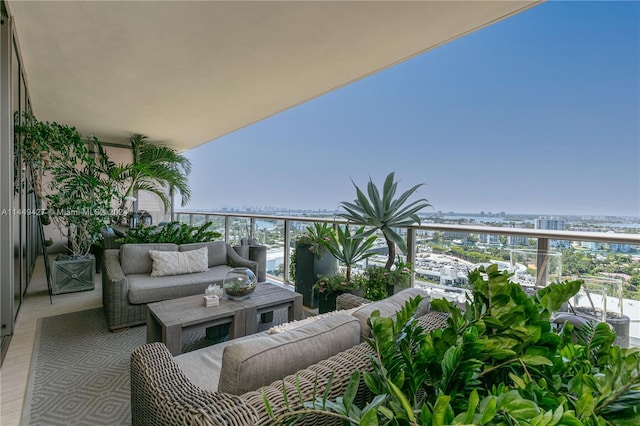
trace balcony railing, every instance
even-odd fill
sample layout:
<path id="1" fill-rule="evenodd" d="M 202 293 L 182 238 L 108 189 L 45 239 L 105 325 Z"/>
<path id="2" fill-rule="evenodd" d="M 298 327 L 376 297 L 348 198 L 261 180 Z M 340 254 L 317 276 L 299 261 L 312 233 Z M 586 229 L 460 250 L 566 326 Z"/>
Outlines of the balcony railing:
<path id="1" fill-rule="evenodd" d="M 508 237 L 518 242 L 528 241 L 528 244 L 514 245 L 507 249 L 502 248 L 502 259 L 495 260 L 500 264 L 514 266 L 517 252 L 530 253 L 533 260 L 526 269 L 533 271 L 532 282 L 533 286 L 542 286 L 553 280 L 574 278 L 572 274 L 564 273 L 558 269 L 558 247 L 566 247 L 578 243 L 590 243 L 602 246 L 598 252 L 603 258 L 615 252 L 614 248 L 625 250 L 622 254 L 637 255 L 635 269 L 640 271 L 640 234 L 601 232 L 577 232 L 491 226 L 428 223 L 399 229 L 407 244 L 406 261 L 412 262 L 416 271 L 410 284 L 445 291 L 462 292 L 460 278 L 464 273 L 456 274 L 456 270 L 465 272 L 471 263 L 461 261 L 454 264 L 452 276 L 445 276 L 445 266 L 439 271 L 432 266 L 423 266 L 425 256 L 433 256 L 427 253 L 431 248 L 424 242 L 429 241 L 432 247 L 435 235 L 459 239 L 471 236 L 486 241 L 485 248 L 502 245 L 496 241 Z M 268 247 L 267 262 L 267 274 L 270 279 L 291 285 L 295 278 L 290 273 L 291 256 L 296 238 L 315 222 L 326 222 L 336 226 L 347 223 L 343 219 L 332 217 L 313 217 L 221 212 L 181 211 L 175 213 L 174 220 L 193 225 L 198 225 L 210 220 L 223 235 L 225 240 L 232 245 L 240 245 L 243 238 Z M 631 337 L 640 338 L 640 301 L 624 299 L 625 307 L 624 314 L 631 318 Z M 600 303 L 600 308 L 606 307 L 608 298 L 588 297 L 592 304 L 594 299 Z M 617 304 L 622 308 L 622 299 L 608 300 L 609 308 Z M 386 245 L 380 243 L 380 260 L 386 256 Z M 452 253 L 442 253 L 443 259 L 453 259 Z M 510 259 L 505 253 L 511 252 Z M 375 256 L 369 261 L 376 262 Z"/>

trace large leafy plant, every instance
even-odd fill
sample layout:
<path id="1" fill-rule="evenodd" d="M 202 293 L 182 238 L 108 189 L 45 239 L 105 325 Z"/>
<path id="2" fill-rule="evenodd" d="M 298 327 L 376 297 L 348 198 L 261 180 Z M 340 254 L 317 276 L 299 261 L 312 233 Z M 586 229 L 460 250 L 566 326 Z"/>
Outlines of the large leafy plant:
<path id="1" fill-rule="evenodd" d="M 119 165 L 115 173 L 120 181 L 119 211 L 125 211 L 127 204 L 136 191 L 143 190 L 156 194 L 162 202 L 166 212 L 171 206 L 171 198 L 177 189 L 180 193 L 183 208 L 188 202 L 191 194 L 188 182 L 188 177 L 191 171 L 191 164 L 188 159 L 171 148 L 166 146 L 151 143 L 145 135 L 135 134 L 130 136 L 129 141 L 132 154 L 132 163 Z"/>
<path id="2" fill-rule="evenodd" d="M 612 345 L 616 335 L 606 323 L 593 324 L 577 329 L 567 323 L 559 330 L 552 327 L 551 314 L 580 289 L 581 281 L 570 281 L 549 285 L 530 297 L 516 284 L 509 280 L 510 274 L 500 271 L 495 265 L 469 273 L 470 282 L 473 286 L 473 298 L 467 302 L 464 313 L 446 300 L 432 300 L 432 307 L 450 313 L 446 328 L 424 332 L 412 315 L 419 303 L 419 298 L 409 301 L 394 320 L 382 317 L 375 311 L 371 317 L 372 337 L 369 342 L 373 349 L 372 372 L 362 373 L 363 380 L 375 396 L 365 408 L 353 404 L 361 376 L 355 371 L 343 397 L 330 402 L 325 393 L 299 408 L 290 407 L 290 412 L 273 421 L 288 423 L 309 413 L 323 413 L 354 425 L 500 425 L 573 426 L 636 425 L 640 423 L 640 355 L 637 348 L 625 349 Z"/>
<path id="3" fill-rule="evenodd" d="M 210 229 L 214 222 L 207 222 L 198 226 L 192 226 L 175 221 L 162 226 L 140 226 L 133 230 L 130 230 L 124 238 L 119 241 L 125 243 L 168 243 L 183 244 L 213 241 L 222 235 L 220 232 Z"/>
<path id="4" fill-rule="evenodd" d="M 91 144 L 92 150 L 80 150 L 73 153 L 73 162 L 68 159 L 54 162 L 51 169 L 55 190 L 46 195 L 47 205 L 47 211 L 60 231 L 68 237 L 68 248 L 73 256 L 84 256 L 89 254 L 92 245 L 100 245 L 100 229 L 106 226 L 110 222 L 111 212 L 111 200 L 117 196 L 117 191 L 108 172 L 112 165 L 106 153 L 98 141 L 94 139 Z"/>
<path id="5" fill-rule="evenodd" d="M 15 116 L 16 148 L 16 159 L 20 159 L 28 168 L 33 177 L 32 188 L 38 200 L 47 200 L 47 213 L 62 233 L 68 237 L 68 248 L 73 256 L 83 256 L 88 254 L 92 245 L 99 243 L 100 234 L 99 230 L 109 222 L 111 210 L 111 201 L 117 194 L 117 184 L 109 172 L 115 167 L 96 138 L 85 139 L 74 127 L 53 122 L 41 122 L 28 112 Z M 51 174 L 51 181 L 47 186 L 44 182 L 45 174 Z M 22 166 L 18 165 L 16 170 L 20 170 Z"/>
<path id="6" fill-rule="evenodd" d="M 415 185 L 395 199 L 398 184 L 394 180 L 394 173 L 390 172 L 386 178 L 381 192 L 371 179 L 368 184 L 366 195 L 354 182 L 357 198 L 352 202 L 341 202 L 341 206 L 346 212 L 337 215 L 352 223 L 370 228 L 365 235 L 372 235 L 378 230 L 382 232 L 388 247 L 388 258 L 384 268 L 390 270 L 396 257 L 396 245 L 406 254 L 406 245 L 403 239 L 394 228 L 402 227 L 420 223 L 418 212 L 424 208 L 431 206 L 426 199 L 421 199 L 408 203 L 409 198 L 424 184 Z"/>

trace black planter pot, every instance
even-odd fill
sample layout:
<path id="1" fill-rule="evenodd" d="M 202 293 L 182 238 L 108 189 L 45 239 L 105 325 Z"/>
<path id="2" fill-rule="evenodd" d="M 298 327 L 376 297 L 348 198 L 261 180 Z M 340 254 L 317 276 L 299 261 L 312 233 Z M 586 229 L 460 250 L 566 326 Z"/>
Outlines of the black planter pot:
<path id="1" fill-rule="evenodd" d="M 320 293 L 318 299 L 318 310 L 320 314 L 331 312 L 336 310 L 336 300 L 339 295 L 345 293 L 341 291 L 336 291 L 338 292 Z"/>
<path id="2" fill-rule="evenodd" d="M 303 305 L 310 308 L 318 308 L 318 292 L 313 287 L 320 275 L 334 275 L 337 271 L 337 261 L 330 253 L 326 253 L 322 256 L 318 257 L 308 249 L 312 246 L 310 245 L 298 245 L 296 248 L 296 264 L 295 291 L 303 295 Z"/>

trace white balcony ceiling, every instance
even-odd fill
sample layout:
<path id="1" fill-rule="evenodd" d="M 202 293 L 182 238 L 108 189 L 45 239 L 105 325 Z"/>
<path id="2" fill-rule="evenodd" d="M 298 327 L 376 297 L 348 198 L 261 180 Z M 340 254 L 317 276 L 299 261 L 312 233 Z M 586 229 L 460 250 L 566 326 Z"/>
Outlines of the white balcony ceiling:
<path id="1" fill-rule="evenodd" d="M 39 119 L 75 125 L 84 135 L 94 134 L 104 141 L 123 144 L 131 133 L 141 133 L 181 150 L 189 149 L 360 79 L 538 4 L 534 1 L 314 2 L 96 2 L 92 1 L 48 2 L 8 1 L 17 31 L 34 111 Z"/>

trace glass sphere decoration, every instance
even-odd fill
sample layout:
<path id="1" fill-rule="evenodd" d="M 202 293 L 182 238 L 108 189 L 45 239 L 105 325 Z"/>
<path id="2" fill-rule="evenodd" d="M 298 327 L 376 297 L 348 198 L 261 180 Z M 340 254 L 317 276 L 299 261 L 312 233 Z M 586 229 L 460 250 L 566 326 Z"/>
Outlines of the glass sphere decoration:
<path id="1" fill-rule="evenodd" d="M 248 268 L 241 267 L 239 268 L 234 268 L 227 273 L 223 282 L 223 288 L 229 299 L 234 300 L 242 300 L 248 298 L 255 290 L 257 282 L 257 276 Z"/>

